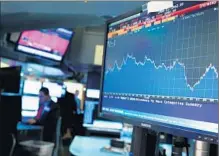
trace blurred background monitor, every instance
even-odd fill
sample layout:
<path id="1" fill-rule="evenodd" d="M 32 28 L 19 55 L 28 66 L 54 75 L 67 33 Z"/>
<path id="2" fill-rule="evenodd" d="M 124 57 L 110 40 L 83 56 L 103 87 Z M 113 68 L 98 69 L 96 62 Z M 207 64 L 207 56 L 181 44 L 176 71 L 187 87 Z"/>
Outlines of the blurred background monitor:
<path id="1" fill-rule="evenodd" d="M 34 80 L 25 80 L 24 83 L 23 93 L 25 94 L 29 94 L 38 95 L 39 94 L 39 90 L 40 90 L 42 86 L 42 82 Z"/>
<path id="2" fill-rule="evenodd" d="M 20 120 L 21 122 L 21 96 L 17 96 L 17 95 L 10 96 L 2 95 L 1 98 L 0 108 L 1 124 L 1 132 L 2 130 L 6 132 L 13 133 L 15 134 L 17 131 L 17 124 Z"/>
<path id="3" fill-rule="evenodd" d="M 64 56 L 66 52 L 71 39 L 74 33 L 73 31 L 66 29 L 62 28 L 58 28 L 56 29 L 49 29 L 35 30 L 31 30 L 22 32 L 18 41 L 17 44 L 16 50 L 29 54 L 34 55 L 40 57 L 42 57 L 56 61 L 61 61 Z"/>
<path id="4" fill-rule="evenodd" d="M 97 119 L 98 107 L 99 102 L 97 101 L 85 101 L 84 117 L 84 124 L 93 124 L 94 119 Z"/>
<path id="5" fill-rule="evenodd" d="M 3 92 L 8 93 L 19 93 L 20 91 L 20 87 L 21 75 L 20 77 L 21 71 L 21 67 L 8 67 L 6 68 L 0 68 L 0 88 L 1 88 Z"/>
<path id="6" fill-rule="evenodd" d="M 96 89 L 87 89 L 86 92 L 86 97 L 90 99 L 99 99 L 100 94 L 100 90 Z"/>
<path id="7" fill-rule="evenodd" d="M 91 128 L 91 127 L 95 129 L 96 128 L 103 130 L 107 130 L 106 131 L 114 129 L 119 130 L 121 130 L 123 126 L 122 123 L 109 120 L 105 119 L 100 117 L 98 113 L 99 101 L 87 101 L 89 100 L 85 101 L 84 118 L 84 119 L 83 123 L 84 127 Z"/>
<path id="8" fill-rule="evenodd" d="M 63 86 L 57 83 L 51 82 L 44 82 L 43 85 L 43 87 L 45 87 L 49 89 L 50 95 L 52 97 L 58 97 L 58 98 L 62 97 L 64 91 L 62 90 L 64 90 Z"/>
<path id="9" fill-rule="evenodd" d="M 22 117 L 35 117 L 37 113 L 39 106 L 39 97 L 37 96 L 22 96 Z"/>

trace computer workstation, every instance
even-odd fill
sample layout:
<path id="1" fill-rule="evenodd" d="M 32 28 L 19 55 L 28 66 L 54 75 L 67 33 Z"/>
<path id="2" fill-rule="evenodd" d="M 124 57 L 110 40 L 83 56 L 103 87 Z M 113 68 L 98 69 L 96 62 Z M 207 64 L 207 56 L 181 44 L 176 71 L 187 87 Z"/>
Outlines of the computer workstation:
<path id="1" fill-rule="evenodd" d="M 36 30 L 26 31 L 22 32 L 18 40 L 14 46 L 18 55 L 21 51 L 26 53 L 26 62 L 21 63 L 22 69 L 16 77 L 12 74 L 5 79 L 4 79 L 2 71 L 17 67 L 9 67 L 16 65 L 13 63 L 11 65 L 9 60 L 8 68 L 1 68 L 1 84 L 7 85 L 11 88 L 18 87 L 20 100 L 17 99 L 13 104 L 9 104 L 11 99 L 13 99 L 13 95 L 9 92 L 9 94 L 3 94 L 7 97 L 7 101 L 1 104 L 1 110 L 6 112 L 1 112 L 1 116 L 10 118 L 11 120 L 7 120 L 8 124 L 7 125 L 13 124 L 13 127 L 6 128 L 6 124 L 2 129 L 3 133 L 7 130 L 13 131 L 18 145 L 22 141 L 29 139 L 30 140 L 42 140 L 42 134 L 44 129 L 42 126 L 34 125 L 27 124 L 27 120 L 36 116 L 37 112 L 39 108 L 39 91 L 42 87 L 46 87 L 50 90 L 51 94 L 51 99 L 56 102 L 58 98 L 65 94 L 65 90 L 63 85 L 61 84 L 53 77 L 52 81 L 49 81 L 52 76 L 48 76 L 50 72 L 50 74 L 55 76 L 55 71 L 51 66 L 50 71 L 46 70 L 48 67 L 31 63 L 38 63 L 42 60 L 42 64 L 57 67 L 57 63 L 60 65 L 66 51 L 71 38 L 73 36 L 73 32 L 63 28 L 56 28 L 58 29 Z M 15 121 L 11 121 L 14 116 L 16 111 L 20 113 L 20 117 L 16 117 Z M 59 46 L 56 42 L 62 43 L 62 46 Z M 15 59 L 11 62 L 16 62 Z M 30 133 L 34 135 L 29 136 Z M 49 78 L 45 77 L 46 74 Z M 2 140 L 5 141 L 7 144 L 7 140 Z M 14 115 L 10 113 L 12 111 Z M 20 79 L 15 79 L 18 77 Z M 6 103 L 8 105 L 6 108 Z M 20 107 L 18 110 L 18 105 Z M 53 40 L 53 42 L 49 41 Z M 13 105 L 18 104 L 15 106 Z"/>
<path id="2" fill-rule="evenodd" d="M 39 108 L 39 91 L 41 87 L 45 87 L 49 89 L 50 93 L 51 99 L 52 100 L 57 103 L 59 98 L 65 95 L 65 86 L 57 83 L 56 82 L 46 81 L 47 82 L 42 82 L 36 79 L 34 80 L 29 79 L 25 79 L 23 85 L 23 87 L 21 87 L 23 91 L 22 98 L 22 114 L 23 120 L 21 121 L 25 121 L 29 119 L 30 118 L 35 117 Z"/>

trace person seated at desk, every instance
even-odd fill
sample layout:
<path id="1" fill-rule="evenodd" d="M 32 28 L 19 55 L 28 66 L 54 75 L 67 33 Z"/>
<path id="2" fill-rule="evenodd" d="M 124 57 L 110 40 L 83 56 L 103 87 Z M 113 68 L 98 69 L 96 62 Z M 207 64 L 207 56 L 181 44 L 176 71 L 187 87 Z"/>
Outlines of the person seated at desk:
<path id="1" fill-rule="evenodd" d="M 50 142 L 54 142 L 55 139 L 56 125 L 59 115 L 60 114 L 58 104 L 57 104 L 51 100 L 51 99 L 48 88 L 42 87 L 39 92 L 39 108 L 36 117 L 27 121 L 28 124 L 35 125 L 39 125 L 43 126 L 43 140 L 46 141 Z"/>

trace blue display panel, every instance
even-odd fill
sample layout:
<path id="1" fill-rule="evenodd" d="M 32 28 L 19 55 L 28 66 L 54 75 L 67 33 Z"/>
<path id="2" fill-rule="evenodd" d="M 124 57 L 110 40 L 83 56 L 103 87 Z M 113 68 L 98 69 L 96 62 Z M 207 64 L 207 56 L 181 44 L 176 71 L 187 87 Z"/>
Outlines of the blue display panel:
<path id="1" fill-rule="evenodd" d="M 142 12 L 121 18 L 108 23 L 107 28 L 107 43 L 105 51 L 105 57 L 103 78 L 101 103 L 102 107 L 102 113 L 126 117 L 133 120 L 140 119 L 153 124 L 186 131 L 195 132 L 215 137 L 217 137 L 218 129 L 218 2 L 180 2 L 172 8 L 153 14 L 149 14 Z"/>
<path id="2" fill-rule="evenodd" d="M 94 113 L 98 113 L 93 111 L 96 109 L 95 108 L 95 106 L 96 108 L 99 102 L 97 101 L 85 101 L 85 105 L 84 116 L 84 124 L 92 124 L 94 120 L 97 115 Z"/>

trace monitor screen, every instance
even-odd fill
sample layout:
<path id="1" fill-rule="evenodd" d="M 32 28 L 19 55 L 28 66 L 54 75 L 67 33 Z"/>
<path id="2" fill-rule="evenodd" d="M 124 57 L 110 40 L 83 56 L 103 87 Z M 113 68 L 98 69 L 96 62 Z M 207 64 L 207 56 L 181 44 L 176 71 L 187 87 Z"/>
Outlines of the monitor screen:
<path id="1" fill-rule="evenodd" d="M 22 110 L 37 111 L 39 106 L 39 97 L 37 96 L 22 96 Z"/>
<path id="2" fill-rule="evenodd" d="M 108 129 L 122 129 L 123 126 L 122 123 L 118 122 L 110 121 L 102 118 L 98 116 L 98 109 L 99 101 L 85 101 L 85 103 L 84 118 L 83 125 L 86 127 L 92 127 Z"/>
<path id="3" fill-rule="evenodd" d="M 217 140 L 218 128 L 218 2 L 179 2 L 172 8 L 151 14 L 141 11 L 135 13 L 130 15 L 126 15 L 113 19 L 107 23 L 106 45 L 104 57 L 104 67 L 102 84 L 101 107 L 101 114 L 107 117 L 124 120 L 133 124 L 137 124 L 143 127 L 150 128 L 192 138 L 214 142 L 214 144 Z"/>
<path id="4" fill-rule="evenodd" d="M 94 119 L 97 117 L 97 109 L 94 108 L 97 108 L 99 103 L 98 101 L 85 101 L 84 117 L 84 124 L 92 124 Z M 95 109 L 96 110 L 96 114 L 95 111 Z"/>
<path id="5" fill-rule="evenodd" d="M 63 57 L 66 52 L 71 39 L 74 33 L 71 31 L 67 29 L 62 28 L 58 28 L 56 29 L 52 29 L 34 30 L 26 31 L 22 32 L 18 41 L 17 50 L 27 53 L 43 57 L 57 61 L 61 61 Z"/>
<path id="6" fill-rule="evenodd" d="M 34 117 L 38 114 L 37 113 L 39 106 L 39 97 L 37 96 L 22 96 L 22 117 Z"/>
<path id="7" fill-rule="evenodd" d="M 2 92 L 7 93 L 19 93 L 20 91 L 21 72 L 22 68 L 19 66 L 15 67 L 12 67 L 0 68 L 0 87 Z"/>
<path id="8" fill-rule="evenodd" d="M 43 85 L 43 87 L 45 87 L 49 89 L 50 95 L 52 97 L 58 97 L 58 98 L 62 97 L 63 93 L 63 86 L 56 83 L 50 82 L 44 82 Z"/>
<path id="9" fill-rule="evenodd" d="M 29 94 L 38 95 L 40 90 L 42 86 L 42 82 L 34 80 L 25 80 L 24 82 L 23 93 L 25 94 Z"/>
<path id="10" fill-rule="evenodd" d="M 86 97 L 88 98 L 95 99 L 99 99 L 100 91 L 96 89 L 87 89 L 86 92 Z"/>

